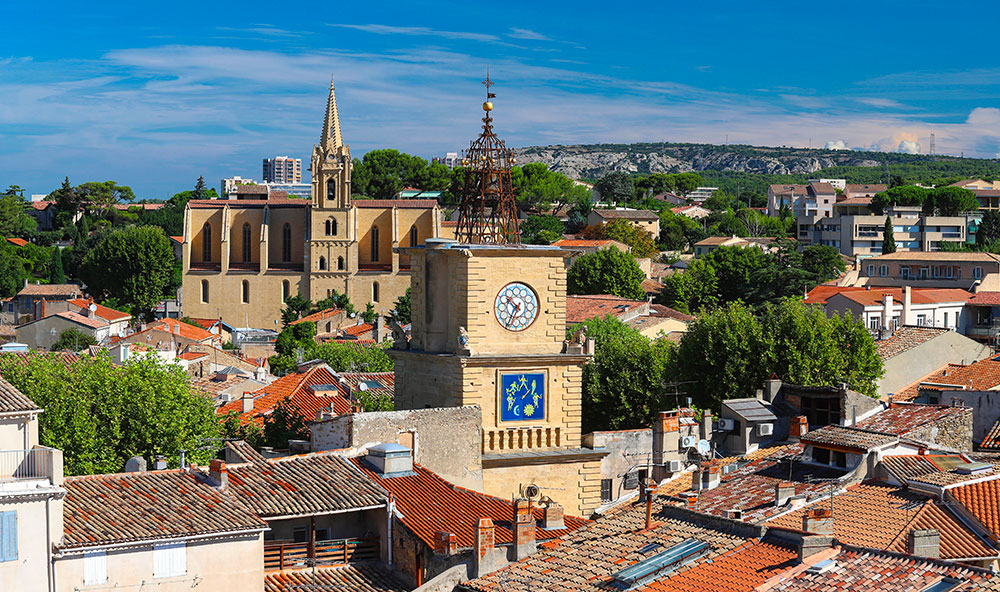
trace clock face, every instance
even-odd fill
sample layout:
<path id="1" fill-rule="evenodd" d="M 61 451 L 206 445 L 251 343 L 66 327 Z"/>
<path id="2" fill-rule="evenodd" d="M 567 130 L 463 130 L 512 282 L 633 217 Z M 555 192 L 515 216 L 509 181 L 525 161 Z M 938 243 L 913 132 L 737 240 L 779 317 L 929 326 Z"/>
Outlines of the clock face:
<path id="1" fill-rule="evenodd" d="M 521 331 L 529 327 L 537 317 L 538 311 L 538 299 L 536 294 L 528 285 L 518 282 L 512 282 L 501 289 L 496 297 L 495 306 L 496 317 L 501 326 L 510 331 Z"/>

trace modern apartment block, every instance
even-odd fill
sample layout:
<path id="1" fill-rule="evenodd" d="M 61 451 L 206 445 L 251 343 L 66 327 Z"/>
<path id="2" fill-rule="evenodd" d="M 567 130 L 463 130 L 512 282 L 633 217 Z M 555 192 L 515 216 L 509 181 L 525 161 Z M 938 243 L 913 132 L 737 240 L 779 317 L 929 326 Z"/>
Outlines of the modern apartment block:
<path id="1" fill-rule="evenodd" d="M 230 193 L 235 193 L 240 185 L 254 185 L 257 183 L 252 179 L 245 179 L 239 176 L 235 176 L 228 178 L 223 178 L 220 182 L 220 196 L 223 198 L 228 198 Z"/>
<path id="2" fill-rule="evenodd" d="M 302 173 L 302 166 L 301 159 L 297 159 L 286 156 L 275 156 L 277 157 L 263 159 L 262 175 L 264 183 L 301 183 Z"/>
<path id="3" fill-rule="evenodd" d="M 856 269 L 849 272 L 839 285 L 872 286 L 903 286 L 945 288 L 958 288 L 976 291 L 1000 291 L 1000 255 L 980 252 L 956 252 L 938 251 L 934 252 L 897 252 L 859 260 Z"/>
<path id="4" fill-rule="evenodd" d="M 866 198 L 852 198 L 837 203 L 831 216 L 807 215 L 798 215 L 796 236 L 800 243 L 831 246 L 848 256 L 881 254 L 886 215 L 869 215 L 866 204 L 853 204 Z M 963 243 L 968 239 L 969 216 L 944 217 L 923 215 L 920 207 L 897 206 L 886 211 L 893 224 L 893 236 L 898 251 L 938 251 L 943 242 Z"/>
<path id="5" fill-rule="evenodd" d="M 460 158 L 458 152 L 449 152 L 443 157 L 433 157 L 431 162 L 443 164 L 449 168 L 449 169 L 453 169 L 460 164 Z"/>
<path id="6" fill-rule="evenodd" d="M 783 185 L 779 184 L 773 184 L 768 187 L 767 216 L 776 217 L 781 215 L 782 210 L 787 208 L 795 217 L 804 216 L 826 217 L 833 215 L 833 207 L 837 199 L 836 189 L 828 183 L 813 181 L 806 185 L 796 184 Z"/>

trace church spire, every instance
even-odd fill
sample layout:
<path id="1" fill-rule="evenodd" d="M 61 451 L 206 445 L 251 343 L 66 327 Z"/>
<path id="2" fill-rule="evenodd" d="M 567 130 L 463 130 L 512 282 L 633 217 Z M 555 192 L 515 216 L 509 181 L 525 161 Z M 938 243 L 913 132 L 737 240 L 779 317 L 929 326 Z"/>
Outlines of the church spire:
<path id="1" fill-rule="evenodd" d="M 328 102 L 320 144 L 321 148 L 325 151 L 330 151 L 338 147 L 343 146 L 343 140 L 341 132 L 339 116 L 336 99 L 333 79 L 331 78 L 329 93 Z"/>

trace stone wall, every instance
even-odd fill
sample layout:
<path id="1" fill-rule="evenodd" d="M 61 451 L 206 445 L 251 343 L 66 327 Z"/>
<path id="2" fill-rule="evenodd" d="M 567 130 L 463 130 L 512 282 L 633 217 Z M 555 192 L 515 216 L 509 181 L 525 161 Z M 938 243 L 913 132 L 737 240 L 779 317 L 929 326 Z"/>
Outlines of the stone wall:
<path id="1" fill-rule="evenodd" d="M 413 449 L 415 462 L 457 485 L 478 491 L 483 489 L 481 462 L 481 412 L 478 406 L 422 409 L 403 411 L 379 412 L 349 414 L 311 423 L 312 447 L 314 451 L 341 449 L 347 457 L 359 455 L 370 446 L 386 442 L 398 443 Z"/>
<path id="2" fill-rule="evenodd" d="M 565 508 L 566 513 L 587 518 L 601 505 L 600 496 L 601 460 L 566 461 L 551 460 L 546 464 L 521 464 L 514 466 L 488 467 L 483 470 L 484 493 L 507 499 L 518 496 L 522 486 L 533 484 L 539 486 L 542 495 L 548 496 Z"/>
<path id="3" fill-rule="evenodd" d="M 601 461 L 601 480 L 611 480 L 611 500 L 602 500 L 603 504 L 637 490 L 625 490 L 624 485 L 624 475 L 630 472 L 645 469 L 647 474 L 651 475 L 646 463 L 652 462 L 653 429 L 628 430 L 596 432 L 584 435 L 583 442 L 585 446 L 593 448 L 605 448 L 609 452 Z"/>
<path id="4" fill-rule="evenodd" d="M 969 408 L 962 408 L 962 412 L 951 414 L 940 420 L 932 422 L 906 434 L 905 438 L 929 444 L 938 447 L 963 452 L 972 450 L 973 430 L 973 410 Z"/>
<path id="5" fill-rule="evenodd" d="M 947 390 L 940 392 L 940 403 L 945 404 L 951 404 L 953 399 L 963 406 L 972 408 L 973 412 L 972 429 L 972 439 L 976 442 L 981 442 L 995 422 L 1000 418 L 1000 391 Z"/>

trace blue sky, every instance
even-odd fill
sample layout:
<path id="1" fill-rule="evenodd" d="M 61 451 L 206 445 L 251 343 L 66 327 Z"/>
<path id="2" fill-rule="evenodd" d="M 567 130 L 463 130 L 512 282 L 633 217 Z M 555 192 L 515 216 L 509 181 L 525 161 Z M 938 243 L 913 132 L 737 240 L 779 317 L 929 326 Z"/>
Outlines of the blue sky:
<path id="1" fill-rule="evenodd" d="M 685 141 L 799 146 L 837 146 L 926 151 L 933 130 L 938 152 L 996 158 L 1000 152 L 1000 65 L 993 27 L 1000 13 L 996 2 L 654 2 L 471 2 L 122 2 L 91 2 L 0 2 L 0 166 L 0 185 L 19 184 L 32 193 L 48 193 L 68 174 L 73 182 L 111 179 L 132 186 L 140 197 L 162 198 L 189 187 L 200 174 L 214 187 L 223 176 L 259 177 L 262 157 L 287 154 L 306 160 L 318 138 L 330 76 L 335 77 L 345 139 L 356 157 L 373 148 L 391 147 L 428 157 L 464 148 L 479 131 L 484 71 L 488 64 L 497 83 L 496 127 L 510 146 L 558 143 Z"/>

